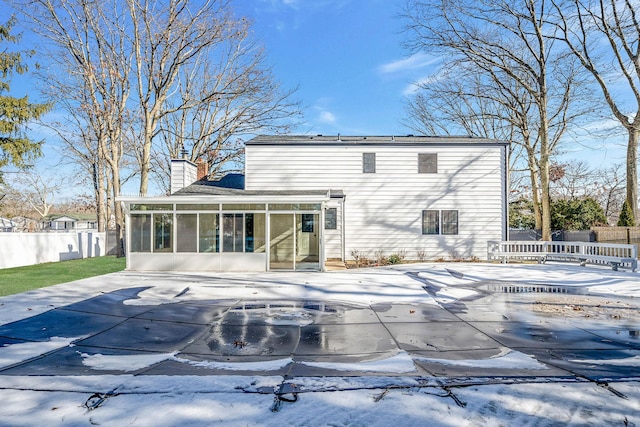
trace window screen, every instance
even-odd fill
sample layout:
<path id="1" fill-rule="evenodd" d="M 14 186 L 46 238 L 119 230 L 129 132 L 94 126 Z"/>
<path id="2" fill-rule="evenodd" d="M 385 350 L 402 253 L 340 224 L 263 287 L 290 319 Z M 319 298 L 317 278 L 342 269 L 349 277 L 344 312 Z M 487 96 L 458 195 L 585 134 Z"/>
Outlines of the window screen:
<path id="1" fill-rule="evenodd" d="M 173 229 L 173 215 L 170 213 L 164 213 L 162 214 L 153 214 L 153 221 L 154 231 L 153 240 L 154 244 L 153 248 L 153 252 L 173 252 L 172 243 Z"/>
<path id="2" fill-rule="evenodd" d="M 151 214 L 131 214 L 131 252 L 151 252 Z"/>
<path id="3" fill-rule="evenodd" d="M 218 214 L 210 213 L 199 213 L 199 252 L 203 252 L 212 253 L 219 252 L 219 218 Z"/>
<path id="4" fill-rule="evenodd" d="M 223 252 L 244 252 L 244 231 L 243 214 L 239 213 L 225 213 L 223 216 Z"/>
<path id="5" fill-rule="evenodd" d="M 177 214 L 176 217 L 177 224 L 176 237 L 176 252 L 197 252 L 197 214 Z"/>

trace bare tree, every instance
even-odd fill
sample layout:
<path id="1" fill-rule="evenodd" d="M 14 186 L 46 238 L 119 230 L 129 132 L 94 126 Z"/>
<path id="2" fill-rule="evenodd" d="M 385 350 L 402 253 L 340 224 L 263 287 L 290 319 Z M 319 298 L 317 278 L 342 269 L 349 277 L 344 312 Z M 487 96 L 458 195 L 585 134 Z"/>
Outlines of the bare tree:
<path id="1" fill-rule="evenodd" d="M 47 180 L 46 180 L 39 174 L 27 174 L 27 181 L 31 191 L 26 194 L 26 198 L 28 202 L 38 213 L 41 217 L 47 216 L 54 203 L 56 193 L 61 187 Z"/>
<path id="2" fill-rule="evenodd" d="M 628 134 L 626 165 L 626 199 L 637 223 L 640 213 L 638 209 L 638 143 L 640 136 L 640 23 L 638 16 L 640 6 L 637 2 L 628 0 L 552 0 L 558 15 L 556 24 L 559 30 L 557 37 L 566 43 L 573 54 L 591 74 L 600 88 L 606 102 L 615 118 L 626 130 Z"/>
<path id="3" fill-rule="evenodd" d="M 24 182 L 25 181 L 20 179 L 19 173 L 15 174 L 11 173 L 12 178 L 6 177 L 6 181 L 0 184 L 0 215 L 9 218 L 23 217 L 32 219 L 37 214 L 25 199 L 25 191 L 20 185 L 20 181 Z"/>
<path id="4" fill-rule="evenodd" d="M 598 190 L 595 184 L 596 172 L 586 163 L 582 161 L 573 161 L 561 164 L 555 163 L 551 165 L 550 169 L 551 193 L 553 199 L 575 200 L 587 197 L 595 198 L 596 194 Z"/>
<path id="5" fill-rule="evenodd" d="M 160 124 L 164 122 L 169 132 L 194 132 L 187 137 L 192 145 L 191 150 L 196 154 L 230 152 L 227 143 L 232 135 L 237 136 L 247 129 L 260 129 L 268 122 L 272 123 L 295 114 L 286 101 L 290 93 L 279 95 L 268 69 L 264 68 L 262 54 L 250 37 L 250 23 L 244 18 L 235 18 L 228 0 L 205 0 L 196 4 L 187 0 L 171 0 L 161 3 L 149 0 L 126 0 L 131 18 L 135 81 L 139 99 L 140 115 L 142 119 L 138 157 L 140 161 L 140 194 L 147 193 L 154 139 L 161 131 Z M 191 130 L 183 127 L 186 118 L 196 121 Z M 208 159 L 212 161 L 220 158 L 217 153 Z M 176 113 L 178 117 L 168 118 Z"/>
<path id="6" fill-rule="evenodd" d="M 539 175 L 537 157 L 539 139 L 531 129 L 535 129 L 535 117 L 531 117 L 531 113 L 536 111 L 529 93 L 507 85 L 517 85 L 516 81 L 503 81 L 500 74 L 495 73 L 482 74 L 472 68 L 465 70 L 465 63 L 441 74 L 437 80 L 419 85 L 419 91 L 408 103 L 408 126 L 426 134 L 453 133 L 461 132 L 473 136 L 511 141 L 510 166 L 510 194 L 516 199 L 523 197 L 531 198 L 537 230 L 542 227 L 542 217 L 540 207 Z"/>
<path id="7" fill-rule="evenodd" d="M 53 48 L 50 60 L 65 72 L 49 74 L 50 87 L 49 94 L 57 99 L 66 111 L 68 119 L 74 130 L 72 134 L 58 133 L 79 162 L 93 178 L 99 217 L 103 228 L 109 209 L 113 209 L 119 239 L 123 238 L 124 216 L 121 206 L 113 202 L 121 189 L 120 168 L 123 155 L 123 128 L 127 114 L 130 89 L 129 78 L 131 70 L 130 47 L 126 33 L 121 30 L 126 17 L 116 3 L 75 0 L 31 0 L 23 4 L 23 11 L 33 19 L 35 31 L 50 42 Z"/>
<path id="8" fill-rule="evenodd" d="M 616 224 L 625 196 L 624 175 L 621 171 L 622 165 L 615 165 L 605 168 L 593 168 L 584 161 L 570 161 L 565 163 L 552 165 L 550 174 L 552 199 L 573 201 L 588 198 L 595 200 L 602 208 L 609 224 Z"/>
<path id="9" fill-rule="evenodd" d="M 596 198 L 603 208 L 609 224 L 616 224 L 618 220 L 622 207 L 623 203 L 626 198 L 626 191 L 624 174 L 622 164 L 617 164 L 606 168 L 597 170 L 595 178 L 594 185 L 599 189 Z"/>
<path id="10" fill-rule="evenodd" d="M 552 157 L 570 122 L 570 109 L 580 78 L 572 62 L 567 60 L 565 54 L 547 35 L 549 28 L 545 1 L 526 0 L 510 1 L 505 0 L 495 1 L 409 0 L 404 14 L 408 21 L 407 29 L 412 35 L 409 47 L 416 50 L 426 50 L 438 52 L 448 59 L 445 68 L 471 70 L 483 76 L 483 92 L 473 90 L 465 93 L 471 97 L 485 96 L 498 105 L 492 111 L 499 111 L 501 120 L 512 124 L 517 134 L 515 140 L 519 140 L 525 149 L 533 193 L 540 193 L 542 237 L 546 240 L 551 240 L 549 169 Z"/>
<path id="11" fill-rule="evenodd" d="M 159 140 L 163 146 L 154 148 L 159 152 L 152 157 L 156 162 L 153 169 L 162 172 L 165 179 L 169 176 L 167 168 L 169 164 L 168 158 L 177 158 L 184 149 L 191 161 L 201 159 L 207 162 L 210 176 L 220 176 L 225 173 L 243 170 L 244 143 L 241 137 L 263 131 L 286 132 L 299 112 L 299 103 L 290 100 L 293 90 L 283 91 L 274 79 L 269 69 L 264 67 L 264 51 L 248 39 L 248 27 L 245 21 L 234 42 L 220 43 L 200 55 L 182 68 L 178 81 L 179 96 L 167 99 L 167 113 L 161 120 Z"/>
<path id="12" fill-rule="evenodd" d="M 36 171 L 31 171 L 23 170 L 11 178 L 8 194 L 9 199 L 16 205 L 20 205 L 20 207 L 14 205 L 13 215 L 18 216 L 29 216 L 37 214 L 40 218 L 48 215 L 54 206 L 56 197 L 62 185 L 62 180 L 57 177 L 45 177 Z"/>

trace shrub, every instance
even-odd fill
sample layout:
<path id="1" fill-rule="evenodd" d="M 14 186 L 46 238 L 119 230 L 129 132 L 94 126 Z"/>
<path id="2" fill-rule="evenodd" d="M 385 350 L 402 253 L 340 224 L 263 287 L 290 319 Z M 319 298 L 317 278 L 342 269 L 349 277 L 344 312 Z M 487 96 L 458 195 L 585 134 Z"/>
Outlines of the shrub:
<path id="1" fill-rule="evenodd" d="M 402 263 L 402 258 L 397 254 L 393 254 L 389 256 L 388 260 L 389 264 L 398 264 Z"/>
<path id="2" fill-rule="evenodd" d="M 389 256 L 388 260 L 389 264 L 399 264 L 403 263 L 406 256 L 406 251 L 402 250 L 397 253 L 395 253 Z"/>
<path id="3" fill-rule="evenodd" d="M 552 202 L 551 207 L 551 227 L 555 230 L 586 230 L 593 226 L 606 225 L 606 217 L 602 208 L 593 198 L 584 198 L 584 199 L 564 200 L 557 200 Z"/>
<path id="4" fill-rule="evenodd" d="M 368 262 L 366 256 L 356 249 L 352 249 L 354 250 L 351 250 L 351 255 L 354 260 L 356 267 L 360 267 L 366 265 Z"/>
<path id="5" fill-rule="evenodd" d="M 626 199 L 623 204 L 622 209 L 616 226 L 635 226 L 635 222 L 633 213 L 630 206 Z"/>
<path id="6" fill-rule="evenodd" d="M 384 255 L 384 251 L 380 249 L 379 249 L 375 251 L 375 256 L 376 264 L 380 266 L 386 265 L 388 264 L 388 260 L 386 256 Z"/>

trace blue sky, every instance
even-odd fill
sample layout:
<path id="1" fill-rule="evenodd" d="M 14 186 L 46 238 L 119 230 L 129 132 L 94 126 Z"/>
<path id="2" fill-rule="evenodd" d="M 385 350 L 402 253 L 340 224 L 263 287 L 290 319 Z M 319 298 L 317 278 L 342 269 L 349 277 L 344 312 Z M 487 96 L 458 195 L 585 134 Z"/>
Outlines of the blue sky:
<path id="1" fill-rule="evenodd" d="M 256 40 L 265 47 L 267 64 L 272 66 L 274 75 L 285 89 L 299 87 L 294 96 L 303 105 L 304 123 L 293 131 L 300 134 L 382 135 L 401 135 L 415 133 L 401 122 L 405 114 L 405 98 L 412 93 L 412 82 L 423 80 L 436 72 L 439 60 L 424 54 L 413 54 L 401 45 L 407 36 L 402 31 L 404 21 L 398 16 L 405 0 L 232 0 L 237 16 L 245 16 L 252 21 Z M 579 144 L 570 144 L 564 158 L 586 160 L 593 165 L 596 156 L 600 163 L 620 162 L 624 160 L 623 141 L 616 138 L 601 143 L 598 155 Z M 45 158 L 38 161 L 38 169 L 62 171 L 57 167 L 61 159 L 55 151 L 55 143 L 45 145 Z M 12 92 L 15 97 L 24 95 L 20 89 L 34 87 L 34 82 L 25 77 L 15 79 Z M 2 7 L 0 18 L 3 23 L 8 17 L 8 11 Z M 26 34 L 26 41 L 33 40 Z M 27 90 L 33 96 L 37 93 Z"/>
<path id="2" fill-rule="evenodd" d="M 402 46 L 402 19 L 398 17 L 401 2 L 385 0 L 235 0 L 237 14 L 251 18 L 256 37 L 266 47 L 268 63 L 273 66 L 275 77 L 287 88 L 299 87 L 296 97 L 302 102 L 305 114 L 305 123 L 296 129 L 297 133 L 359 135 L 391 134 L 398 135 L 412 133 L 401 122 L 404 111 L 404 99 L 410 90 L 411 82 L 421 79 L 430 73 L 433 59 L 421 54 L 412 56 Z"/>
<path id="3" fill-rule="evenodd" d="M 233 5 L 237 16 L 245 16 L 253 22 L 252 28 L 256 41 L 266 49 L 266 64 L 272 67 L 274 76 L 286 90 L 298 87 L 293 99 L 300 101 L 304 114 L 303 123 L 292 132 L 301 134 L 384 135 L 402 135 L 414 132 L 401 123 L 404 112 L 404 102 L 412 87 L 411 83 L 432 73 L 435 60 L 423 54 L 412 55 L 403 47 L 402 20 L 398 15 L 403 1 L 375 0 L 233 0 Z M 61 157 L 51 132 L 31 126 L 32 136 L 47 139 L 44 149 L 45 157 L 37 160 L 36 168 L 46 174 L 56 173 L 62 175 L 69 172 L 69 168 L 60 168 Z M 14 76 L 11 94 L 16 97 L 28 94 L 33 101 L 38 100 L 37 83 L 32 75 Z M 22 46 L 38 48 L 37 38 L 25 31 Z M 7 22 L 10 11 L 2 7 L 0 11 L 0 21 Z M 138 185 L 130 183 L 131 191 Z M 20 21 L 16 30 L 21 31 Z"/>

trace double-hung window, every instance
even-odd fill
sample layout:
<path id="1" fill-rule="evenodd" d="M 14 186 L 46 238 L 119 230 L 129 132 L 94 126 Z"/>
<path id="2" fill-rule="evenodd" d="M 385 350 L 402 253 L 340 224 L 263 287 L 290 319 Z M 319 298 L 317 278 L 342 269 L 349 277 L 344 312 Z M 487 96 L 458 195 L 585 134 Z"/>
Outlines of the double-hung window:
<path id="1" fill-rule="evenodd" d="M 458 235 L 458 210 L 422 210 L 422 235 Z"/>
<path id="2" fill-rule="evenodd" d="M 442 229 L 441 231 L 443 235 L 458 235 L 458 210 L 442 210 L 441 213 L 442 225 Z"/>
<path id="3" fill-rule="evenodd" d="M 440 229 L 439 210 L 422 210 L 422 234 L 426 235 L 429 234 L 440 234 Z"/>

